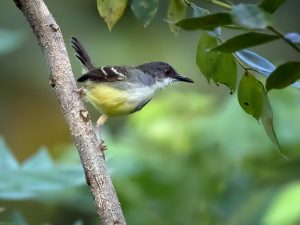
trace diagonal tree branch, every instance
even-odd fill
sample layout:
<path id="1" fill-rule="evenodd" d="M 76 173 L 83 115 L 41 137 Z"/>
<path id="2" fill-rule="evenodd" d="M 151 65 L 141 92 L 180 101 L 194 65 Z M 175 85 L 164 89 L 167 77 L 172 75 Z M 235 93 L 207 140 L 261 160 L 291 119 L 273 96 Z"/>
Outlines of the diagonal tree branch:
<path id="1" fill-rule="evenodd" d="M 93 128 L 89 116 L 88 112 L 83 104 L 77 91 L 76 83 L 74 79 L 64 41 L 59 27 L 43 1 L 44 0 L 14 0 L 15 4 L 23 13 L 27 19 L 37 39 L 45 57 L 50 71 L 50 76 L 49 81 L 57 96 L 62 110 L 72 135 L 75 144 L 78 150 L 83 167 L 95 201 L 97 211 L 103 225 L 126 225 L 119 202 L 107 169 Z"/>

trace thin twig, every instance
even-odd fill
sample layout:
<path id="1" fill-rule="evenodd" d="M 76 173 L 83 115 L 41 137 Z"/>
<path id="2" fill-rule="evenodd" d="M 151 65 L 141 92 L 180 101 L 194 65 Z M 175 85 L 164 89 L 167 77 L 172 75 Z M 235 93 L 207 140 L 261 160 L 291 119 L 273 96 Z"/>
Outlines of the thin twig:
<path id="1" fill-rule="evenodd" d="M 14 0 L 15 4 L 23 13 L 27 19 L 42 49 L 50 71 L 50 84 L 53 88 L 58 98 L 59 102 L 67 123 L 70 129 L 76 147 L 77 147 L 87 180 L 90 186 L 95 202 L 97 212 L 103 225 L 126 225 L 125 220 L 123 216 L 121 208 L 104 161 L 100 149 L 92 124 L 89 118 L 89 114 L 80 98 L 74 78 L 66 49 L 60 29 L 52 15 L 49 11 L 43 0 Z"/>
<path id="2" fill-rule="evenodd" d="M 187 0 L 184 0 L 185 3 L 191 7 L 195 4 Z"/>
<path id="3" fill-rule="evenodd" d="M 230 10 L 232 7 L 230 4 L 219 0 L 203 0 L 205 1 L 220 7 L 225 9 Z"/>
<path id="4" fill-rule="evenodd" d="M 268 29 L 279 37 L 281 38 L 289 45 L 293 48 L 299 53 L 300 53 L 300 48 L 294 43 L 287 38 L 285 37 L 284 33 L 283 33 L 274 27 L 272 26 L 268 26 Z"/>
<path id="5" fill-rule="evenodd" d="M 283 33 L 276 28 L 272 26 L 268 26 L 267 28 L 273 33 L 277 35 L 279 37 L 294 49 L 299 53 L 300 53 L 300 49 L 297 45 L 287 38 L 285 37 L 284 33 Z M 232 8 L 233 7 L 229 4 L 225 2 L 218 0 L 203 0 L 205 1 L 220 7 L 225 9 L 227 10 L 231 10 Z"/>

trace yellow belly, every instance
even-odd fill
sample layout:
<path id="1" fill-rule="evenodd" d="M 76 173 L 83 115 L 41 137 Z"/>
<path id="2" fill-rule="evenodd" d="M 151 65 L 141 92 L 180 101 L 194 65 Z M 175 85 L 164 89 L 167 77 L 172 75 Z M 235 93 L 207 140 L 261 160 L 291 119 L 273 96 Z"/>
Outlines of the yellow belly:
<path id="1" fill-rule="evenodd" d="M 102 113 L 108 116 L 116 116 L 128 114 L 132 112 L 136 106 L 134 103 L 130 103 L 128 100 L 128 93 L 122 90 L 116 89 L 106 85 L 104 84 L 99 83 L 95 84 L 91 84 L 87 86 L 87 90 L 86 95 L 90 103 Z"/>

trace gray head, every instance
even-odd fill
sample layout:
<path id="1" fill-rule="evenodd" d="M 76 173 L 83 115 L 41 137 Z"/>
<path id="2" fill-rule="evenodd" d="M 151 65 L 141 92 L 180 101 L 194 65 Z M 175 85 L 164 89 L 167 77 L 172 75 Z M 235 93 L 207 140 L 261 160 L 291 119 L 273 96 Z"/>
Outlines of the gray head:
<path id="1" fill-rule="evenodd" d="M 150 62 L 137 66 L 137 68 L 150 75 L 156 80 L 158 87 L 162 88 L 172 83 L 179 81 L 194 83 L 190 78 L 184 77 L 178 74 L 174 68 L 168 64 L 163 62 Z"/>

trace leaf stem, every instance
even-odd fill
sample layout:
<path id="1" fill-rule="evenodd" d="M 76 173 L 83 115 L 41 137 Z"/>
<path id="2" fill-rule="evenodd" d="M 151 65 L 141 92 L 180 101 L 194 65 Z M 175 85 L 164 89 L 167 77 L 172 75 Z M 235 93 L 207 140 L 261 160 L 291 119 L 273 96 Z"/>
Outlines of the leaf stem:
<path id="1" fill-rule="evenodd" d="M 187 0 L 184 0 L 185 3 L 190 6 L 195 5 L 193 3 Z"/>
<path id="2" fill-rule="evenodd" d="M 268 26 L 267 28 L 273 33 L 275 34 L 282 39 L 289 45 L 293 48 L 299 53 L 300 53 L 300 49 L 297 45 L 287 38 L 286 39 L 285 34 L 280 31 L 276 28 L 272 26 Z M 221 7 L 225 9 L 230 10 L 232 9 L 232 5 L 231 5 L 228 3 L 224 2 L 221 0 L 202 0 L 204 1 L 215 5 Z"/>
<path id="3" fill-rule="evenodd" d="M 223 8 L 228 9 L 226 10 L 230 10 L 232 9 L 232 5 L 231 5 L 228 3 L 218 0 L 203 0 L 205 1 L 220 7 Z"/>
<path id="4" fill-rule="evenodd" d="M 283 33 L 274 27 L 272 26 L 268 26 L 268 29 L 279 37 L 281 38 L 289 45 L 293 48 L 299 53 L 300 53 L 300 48 L 294 43 L 287 38 L 285 37 L 284 33 Z"/>

